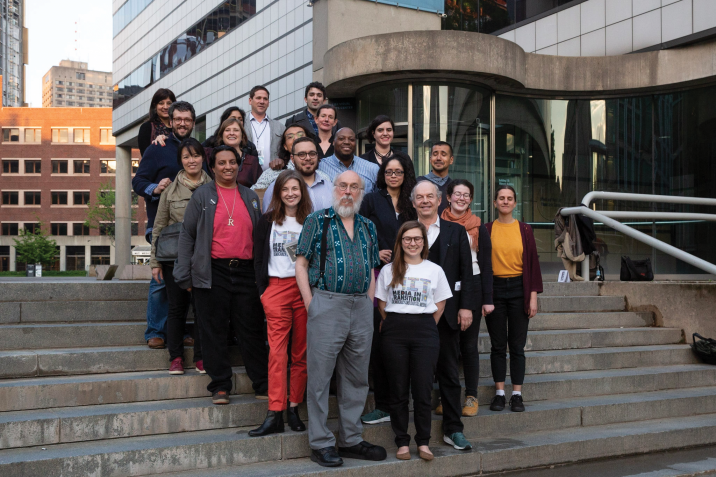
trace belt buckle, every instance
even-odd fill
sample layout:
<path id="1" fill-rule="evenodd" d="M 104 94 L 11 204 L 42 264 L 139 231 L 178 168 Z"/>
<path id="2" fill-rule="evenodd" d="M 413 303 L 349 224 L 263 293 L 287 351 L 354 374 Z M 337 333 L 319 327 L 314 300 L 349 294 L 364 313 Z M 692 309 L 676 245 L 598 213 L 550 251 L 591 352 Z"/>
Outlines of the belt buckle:
<path id="1" fill-rule="evenodd" d="M 231 259 L 229 263 L 229 266 L 232 267 L 238 267 L 239 263 L 240 262 L 236 259 Z"/>

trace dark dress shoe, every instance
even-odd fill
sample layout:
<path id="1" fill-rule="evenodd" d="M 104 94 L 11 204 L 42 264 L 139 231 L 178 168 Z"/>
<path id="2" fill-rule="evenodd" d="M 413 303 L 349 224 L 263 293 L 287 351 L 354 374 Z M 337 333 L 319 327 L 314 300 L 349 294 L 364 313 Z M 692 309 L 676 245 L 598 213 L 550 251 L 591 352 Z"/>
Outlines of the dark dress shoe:
<path id="1" fill-rule="evenodd" d="M 190 336 L 189 336 L 185 338 L 184 337 L 183 344 L 186 347 L 190 347 L 194 346 L 194 339 Z"/>
<path id="2" fill-rule="evenodd" d="M 253 437 L 269 435 L 275 433 L 283 433 L 284 431 L 283 411 L 271 411 L 269 410 L 264 422 L 259 428 L 249 431 L 249 435 Z"/>
<path id="3" fill-rule="evenodd" d="M 301 432 L 306 430 L 306 426 L 301 420 L 299 416 L 298 410 L 298 406 L 292 407 L 289 406 L 287 411 L 288 423 L 291 430 L 297 432 Z"/>
<path id="4" fill-rule="evenodd" d="M 312 450 L 310 458 L 313 461 L 324 467 L 336 467 L 342 465 L 343 461 L 336 451 L 335 447 L 327 447 L 320 449 L 316 450 Z"/>
<path id="5" fill-rule="evenodd" d="M 163 339 L 161 338 L 156 337 L 154 338 L 150 338 L 147 342 L 149 348 L 154 349 L 164 349 L 165 347 L 165 343 Z"/>
<path id="6" fill-rule="evenodd" d="M 380 461 L 387 459 L 387 452 L 383 447 L 371 444 L 363 440 L 361 443 L 350 447 L 338 447 L 338 453 L 341 457 L 365 460 Z"/>

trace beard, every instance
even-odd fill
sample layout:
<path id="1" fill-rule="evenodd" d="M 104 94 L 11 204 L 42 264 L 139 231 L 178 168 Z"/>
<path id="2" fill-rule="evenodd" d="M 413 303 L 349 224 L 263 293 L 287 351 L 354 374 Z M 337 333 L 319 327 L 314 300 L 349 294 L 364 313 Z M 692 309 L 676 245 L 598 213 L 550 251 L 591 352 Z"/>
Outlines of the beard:
<path id="1" fill-rule="evenodd" d="M 333 200 L 333 207 L 336 212 L 340 217 L 345 218 L 351 217 L 358 213 L 363 199 L 363 193 L 357 200 L 349 199 L 352 203 L 345 205 L 341 204 L 344 199 L 343 197 L 338 198 L 334 197 Z"/>

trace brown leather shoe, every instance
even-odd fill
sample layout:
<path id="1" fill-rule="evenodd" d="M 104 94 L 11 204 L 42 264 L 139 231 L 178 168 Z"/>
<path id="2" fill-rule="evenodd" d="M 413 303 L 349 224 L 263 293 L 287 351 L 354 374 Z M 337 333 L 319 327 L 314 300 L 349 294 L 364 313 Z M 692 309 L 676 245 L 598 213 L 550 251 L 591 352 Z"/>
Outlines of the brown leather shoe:
<path id="1" fill-rule="evenodd" d="M 190 336 L 183 340 L 183 345 L 186 347 L 190 347 L 194 346 L 194 339 Z"/>
<path id="2" fill-rule="evenodd" d="M 163 339 L 161 338 L 156 337 L 154 338 L 150 338 L 147 342 L 149 348 L 154 349 L 164 349 L 165 347 L 165 343 Z"/>

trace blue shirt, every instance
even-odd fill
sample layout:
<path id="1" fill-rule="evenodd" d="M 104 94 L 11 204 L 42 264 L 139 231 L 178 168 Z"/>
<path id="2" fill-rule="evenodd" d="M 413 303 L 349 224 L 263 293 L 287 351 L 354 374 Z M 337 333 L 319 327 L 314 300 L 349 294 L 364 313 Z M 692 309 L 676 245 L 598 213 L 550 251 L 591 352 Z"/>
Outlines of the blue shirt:
<path id="1" fill-rule="evenodd" d="M 350 170 L 356 172 L 365 182 L 365 193 L 371 193 L 376 187 L 377 175 L 380 167 L 376 164 L 356 156 L 355 155 L 350 167 L 347 167 L 334 155 L 321 159 L 318 169 L 328 175 L 331 181 L 334 181 L 336 177 L 342 173 Z"/>
<path id="2" fill-rule="evenodd" d="M 379 265 L 378 241 L 375 226 L 372 222 L 359 214 L 355 214 L 353 240 L 349 237 L 341 219 L 331 206 L 329 213 L 330 224 L 328 230 L 325 270 L 323 279 L 317 284 L 320 274 L 321 238 L 325 218 L 323 209 L 313 213 L 305 219 L 297 248 L 296 254 L 304 256 L 309 262 L 309 281 L 311 285 L 330 292 L 347 294 L 366 293 L 370 285 L 373 269 Z"/>
<path id="3" fill-rule="evenodd" d="M 309 186 L 307 185 L 310 198 L 311 198 L 314 212 L 325 209 L 332 206 L 332 201 L 333 187 L 331 182 L 327 175 L 317 170 L 315 173 L 314 183 Z M 270 204 L 274 189 L 275 182 L 271 182 L 268 186 L 265 191 L 262 204 L 262 212 L 266 213 Z M 293 163 L 289 162 L 290 166 Z"/>

